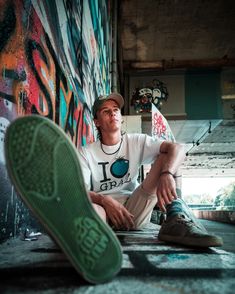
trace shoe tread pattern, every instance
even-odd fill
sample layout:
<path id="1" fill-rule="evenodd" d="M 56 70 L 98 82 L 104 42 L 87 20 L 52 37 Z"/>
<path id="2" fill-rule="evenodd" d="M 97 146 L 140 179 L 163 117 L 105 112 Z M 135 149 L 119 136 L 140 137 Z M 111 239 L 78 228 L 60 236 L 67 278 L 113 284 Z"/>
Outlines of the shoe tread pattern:
<path id="1" fill-rule="evenodd" d="M 11 127 L 9 133 L 7 133 L 7 150 L 8 166 L 13 182 L 17 188 L 16 189 L 26 203 L 37 216 L 65 252 L 77 270 L 89 281 L 93 283 L 98 283 L 106 281 L 112 277 L 120 270 L 122 259 L 120 244 L 111 230 L 96 214 L 93 209 L 86 193 L 82 174 L 74 148 L 68 141 L 64 134 L 48 120 L 42 120 L 36 117 L 28 117 L 23 119 Z"/>

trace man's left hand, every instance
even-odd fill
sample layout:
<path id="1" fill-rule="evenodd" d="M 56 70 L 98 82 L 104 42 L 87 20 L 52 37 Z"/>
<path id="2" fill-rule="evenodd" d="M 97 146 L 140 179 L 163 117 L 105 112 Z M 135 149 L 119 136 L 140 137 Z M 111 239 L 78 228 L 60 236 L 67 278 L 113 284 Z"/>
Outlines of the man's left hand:
<path id="1" fill-rule="evenodd" d="M 177 199 L 176 186 L 175 180 L 171 174 L 164 174 L 160 176 L 158 183 L 157 191 L 156 192 L 158 200 L 158 205 L 160 209 L 164 212 L 166 212 L 166 205 L 171 204 L 174 199 Z"/>

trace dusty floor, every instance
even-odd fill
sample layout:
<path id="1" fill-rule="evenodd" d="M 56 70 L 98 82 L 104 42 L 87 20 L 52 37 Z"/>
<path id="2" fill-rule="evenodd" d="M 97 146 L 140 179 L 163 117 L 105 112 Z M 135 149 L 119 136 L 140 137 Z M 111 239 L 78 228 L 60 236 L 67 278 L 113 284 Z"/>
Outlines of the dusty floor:
<path id="1" fill-rule="evenodd" d="M 118 275 L 110 282 L 100 285 L 91 285 L 84 281 L 75 271 L 61 251 L 47 235 L 43 235 L 36 241 L 23 241 L 18 238 L 10 240 L 0 245 L 0 293 L 41 293 L 45 294 L 56 293 L 98 293 L 102 294 L 143 293 L 188 293 L 213 294 L 234 293 L 235 283 L 235 226 L 221 223 L 203 220 L 203 223 L 209 231 L 224 237 L 224 246 L 220 248 L 213 248 L 202 250 L 173 245 L 167 245 L 157 240 L 157 233 L 160 227 L 152 223 L 146 231 L 131 233 L 117 233 L 123 247 L 124 259 L 122 269 Z"/>

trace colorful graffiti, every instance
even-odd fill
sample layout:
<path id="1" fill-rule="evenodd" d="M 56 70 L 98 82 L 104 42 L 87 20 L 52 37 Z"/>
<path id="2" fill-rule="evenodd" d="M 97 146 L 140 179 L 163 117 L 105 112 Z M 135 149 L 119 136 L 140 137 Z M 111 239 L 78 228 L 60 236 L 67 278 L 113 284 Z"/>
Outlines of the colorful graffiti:
<path id="1" fill-rule="evenodd" d="M 131 102 L 131 106 L 134 106 L 135 112 L 138 113 L 146 113 L 151 112 L 152 107 L 152 103 L 159 109 L 161 109 L 162 101 L 166 101 L 168 98 L 168 91 L 166 85 L 162 82 L 156 79 L 154 79 L 151 86 L 149 86 L 141 88 L 137 87 L 133 92 Z"/>
<path id="2" fill-rule="evenodd" d="M 69 0 L 42 1 L 32 0 L 9 0 L 0 2 L 0 114 L 1 130 L 0 154 L 1 173 L 5 173 L 3 152 L 5 130 L 7 125 L 18 116 L 29 114 L 35 114 L 47 117 L 59 125 L 68 135 L 76 146 L 85 145 L 95 140 L 91 112 L 91 106 L 95 98 L 99 95 L 110 91 L 110 59 L 108 6 L 106 0 L 99 1 Z M 1 216 L 6 218 L 4 206 L 10 205 L 5 192 L 6 200 L 1 199 Z M 0 186 L 0 196 L 4 185 L 11 185 L 7 180 Z M 3 225 L 1 220 L 0 231 Z M 9 187 L 9 192 L 13 189 Z"/>
<path id="3" fill-rule="evenodd" d="M 175 142 L 175 139 L 171 129 L 167 121 L 160 111 L 158 110 L 156 106 L 152 103 L 152 137 L 156 139 L 164 140 L 168 141 Z"/>

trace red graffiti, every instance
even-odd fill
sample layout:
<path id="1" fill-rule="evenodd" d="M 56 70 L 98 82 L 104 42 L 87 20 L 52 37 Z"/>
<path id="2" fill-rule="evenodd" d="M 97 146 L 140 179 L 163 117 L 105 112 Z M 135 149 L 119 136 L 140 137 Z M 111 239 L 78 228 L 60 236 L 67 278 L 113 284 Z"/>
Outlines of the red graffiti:
<path id="1" fill-rule="evenodd" d="M 153 117 L 153 132 L 159 137 L 166 132 L 166 125 L 164 123 L 164 119 L 163 121 L 162 115 L 158 115 L 156 112 Z"/>
<path id="2" fill-rule="evenodd" d="M 61 66 L 59 57 L 54 49 L 48 36 L 44 29 L 40 20 L 32 5 L 29 14 L 28 16 L 22 0 L 14 1 L 15 5 L 8 1 L 0 3 L 0 8 L 4 15 L 0 22 L 3 23 L 2 27 L 7 26 L 10 22 L 9 33 L 4 35 L 0 30 L 0 40 L 3 45 L 0 49 L 0 97 L 16 105 L 16 111 L 18 115 L 23 115 L 33 113 L 48 117 L 54 121 L 64 129 L 76 146 L 84 145 L 90 142 L 94 141 L 93 129 L 91 121 L 91 113 L 86 103 L 82 102 L 67 77 L 65 69 Z"/>

